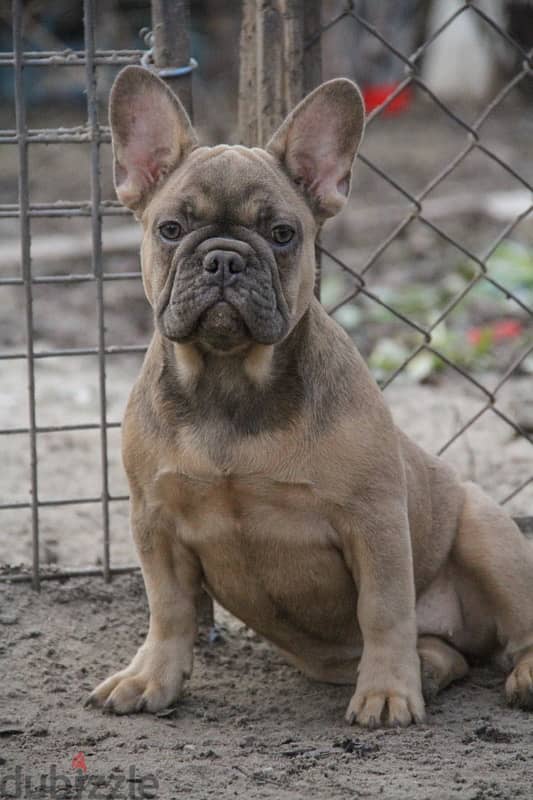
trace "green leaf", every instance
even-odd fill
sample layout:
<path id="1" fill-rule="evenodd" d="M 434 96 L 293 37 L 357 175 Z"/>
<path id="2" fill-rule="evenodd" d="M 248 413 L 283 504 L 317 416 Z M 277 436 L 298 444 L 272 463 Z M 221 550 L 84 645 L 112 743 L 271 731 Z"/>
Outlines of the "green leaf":
<path id="1" fill-rule="evenodd" d="M 377 343 L 369 357 L 369 363 L 372 368 L 381 372 L 391 372 L 398 368 L 405 360 L 409 356 L 409 351 L 403 343 L 390 338 L 383 338 Z"/>
<path id="2" fill-rule="evenodd" d="M 443 366 L 443 362 L 432 354 L 426 351 L 422 351 L 409 362 L 406 368 L 407 373 L 411 379 L 417 382 L 421 382 L 428 378 L 432 373 Z"/>
<path id="3" fill-rule="evenodd" d="M 342 306 L 334 312 L 333 317 L 341 326 L 348 330 L 353 330 L 361 323 L 362 313 L 354 304 L 347 304 Z"/>

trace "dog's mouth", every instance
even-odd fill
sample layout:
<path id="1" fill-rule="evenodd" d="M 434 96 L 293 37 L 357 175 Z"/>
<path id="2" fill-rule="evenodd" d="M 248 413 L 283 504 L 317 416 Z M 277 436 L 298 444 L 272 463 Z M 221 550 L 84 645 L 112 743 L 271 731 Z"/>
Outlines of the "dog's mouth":
<path id="1" fill-rule="evenodd" d="M 220 299 L 200 314 L 195 333 L 197 338 L 213 349 L 225 351 L 233 349 L 253 338 L 240 313 L 225 299 Z"/>
<path id="2" fill-rule="evenodd" d="M 176 252 L 173 266 L 156 308 L 156 318 L 159 329 L 165 337 L 177 342 L 199 342 L 215 350 L 228 351 L 252 342 L 272 345 L 284 338 L 289 326 L 289 312 L 281 287 L 276 263 L 271 251 L 259 242 L 217 237 L 204 238 L 198 242 L 191 234 L 192 246 L 186 248 L 184 243 Z M 248 239 L 261 239 L 247 231 Z"/>

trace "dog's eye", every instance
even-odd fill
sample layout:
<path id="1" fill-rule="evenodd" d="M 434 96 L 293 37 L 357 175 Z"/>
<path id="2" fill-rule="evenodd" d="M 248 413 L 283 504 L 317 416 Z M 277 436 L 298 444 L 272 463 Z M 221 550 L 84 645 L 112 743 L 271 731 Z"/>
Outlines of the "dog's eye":
<path id="1" fill-rule="evenodd" d="M 285 245 L 289 243 L 293 238 L 295 233 L 294 229 L 288 225 L 278 225 L 272 228 L 271 236 L 274 242 L 281 245 Z"/>
<path id="2" fill-rule="evenodd" d="M 159 225 L 158 229 L 160 234 L 163 239 L 170 241 L 175 241 L 179 239 L 181 235 L 182 229 L 181 225 L 175 221 L 166 221 Z"/>

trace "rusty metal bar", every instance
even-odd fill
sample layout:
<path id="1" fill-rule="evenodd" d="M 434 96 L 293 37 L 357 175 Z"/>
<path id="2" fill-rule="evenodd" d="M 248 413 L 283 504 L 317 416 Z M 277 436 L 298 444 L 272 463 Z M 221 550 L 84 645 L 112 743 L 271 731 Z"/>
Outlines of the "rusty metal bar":
<path id="1" fill-rule="evenodd" d="M 33 352 L 33 359 L 64 357 L 87 356 L 100 355 L 101 351 L 99 347 L 93 347 L 89 348 L 77 348 L 36 351 Z M 125 345 L 123 346 L 108 346 L 103 349 L 103 353 L 107 355 L 131 353 L 145 353 L 148 347 L 144 345 Z M 19 360 L 27 357 L 25 352 L 19 351 L 12 352 L 0 353 L 0 360 Z"/>
<path id="2" fill-rule="evenodd" d="M 48 500 L 39 500 L 38 507 L 58 507 L 74 505 L 95 504 L 101 504 L 102 500 L 101 495 L 95 496 L 64 498 L 60 498 Z M 29 502 L 20 501 L 22 502 L 4 503 L 0 503 L 0 510 L 29 509 L 33 505 Z M 113 502 L 123 502 L 129 499 L 129 495 L 114 496 L 108 495 L 108 501 Z"/>
<path id="3" fill-rule="evenodd" d="M 193 104 L 192 97 L 192 71 L 194 64 L 191 59 L 189 32 L 190 28 L 190 12 L 188 0 L 152 0 L 153 60 L 155 66 L 170 87 L 179 98 L 192 119 Z"/>
<path id="4" fill-rule="evenodd" d="M 62 128 L 28 129 L 25 140 L 29 143 L 40 143 L 44 144 L 57 143 L 77 143 L 91 141 L 91 133 L 83 126 L 68 128 Z M 0 130 L 0 144 L 16 144 L 18 140 L 16 130 L 8 129 Z M 108 128 L 102 129 L 99 137 L 100 141 L 108 143 L 111 141 L 111 136 Z"/>
<path id="5" fill-rule="evenodd" d="M 28 144 L 26 140 L 26 102 L 24 93 L 22 56 L 23 16 L 22 0 L 14 0 L 13 5 L 14 80 L 15 102 L 19 168 L 18 189 L 20 214 L 20 238 L 22 275 L 25 290 L 26 346 L 25 355 L 27 362 L 29 432 L 30 460 L 31 502 L 28 504 L 32 512 L 32 584 L 35 591 L 40 589 L 39 560 L 39 514 L 36 415 L 34 354 L 33 298 L 31 275 L 32 270 L 31 257 L 31 225 L 28 213 L 29 199 Z"/>
<path id="6" fill-rule="evenodd" d="M 31 281 L 32 285 L 55 284 L 65 284 L 67 285 L 92 282 L 96 280 L 94 274 L 69 274 L 67 275 L 46 275 L 33 277 Z M 124 273 L 104 273 L 101 280 L 110 282 L 128 280 L 140 280 L 141 272 L 126 272 Z M 22 279 L 11 277 L 13 278 L 4 278 L 0 279 L 0 286 L 10 286 L 23 285 L 24 281 Z"/>
<path id="7" fill-rule="evenodd" d="M 67 49 L 62 51 L 21 51 L 19 55 L 19 63 L 23 66 L 73 66 L 77 67 L 86 65 L 86 55 L 85 51 Z M 130 64 L 137 64 L 146 51 L 133 49 L 131 50 L 95 50 L 93 62 L 97 65 L 111 65 L 124 66 Z M 17 59 L 17 52 L 0 52 L 0 67 L 9 67 L 14 66 Z"/>
<path id="8" fill-rule="evenodd" d="M 86 59 L 86 76 L 88 127 L 91 135 L 91 216 L 92 239 L 92 266 L 96 281 L 97 309 L 99 390 L 100 416 L 101 484 L 102 523 L 103 527 L 103 545 L 102 560 L 104 581 L 109 582 L 111 578 L 110 569 L 109 479 L 108 474 L 107 414 L 105 340 L 104 293 L 102 246 L 102 222 L 99 212 L 101 199 L 100 178 L 100 155 L 99 126 L 97 104 L 97 83 L 95 63 L 95 7 L 94 0 L 84 0 L 84 28 Z"/>
<path id="9" fill-rule="evenodd" d="M 38 203 L 30 204 L 27 213 L 28 217 L 32 218 L 79 217 L 91 217 L 91 205 L 87 202 L 78 203 L 58 202 L 56 203 Z M 112 201 L 105 201 L 100 204 L 99 212 L 101 216 L 131 216 L 131 212 Z M 18 218 L 20 215 L 20 207 L 16 204 L 0 204 L 0 218 Z"/>
<path id="10" fill-rule="evenodd" d="M 102 570 L 98 568 L 78 568 L 80 569 L 42 570 L 41 577 L 41 581 L 60 580 L 82 577 L 102 576 Z M 5 583 L 24 583 L 31 581 L 31 576 L 24 573 L 16 573 L 8 572 L 4 574 L 0 572 L 0 582 Z M 117 575 L 135 573 L 140 573 L 140 567 L 135 565 L 127 565 L 120 567 L 115 567 L 110 570 L 111 575 Z"/>
<path id="11" fill-rule="evenodd" d="M 36 426 L 35 430 L 36 434 L 80 431 L 95 430 L 100 430 L 100 423 L 74 423 L 72 424 L 41 426 Z M 27 427 L 20 427 L 16 428 L 0 428 L 0 436 L 15 435 L 28 435 L 31 430 Z M 105 427 L 109 429 L 122 427 L 120 421 L 108 422 Z"/>

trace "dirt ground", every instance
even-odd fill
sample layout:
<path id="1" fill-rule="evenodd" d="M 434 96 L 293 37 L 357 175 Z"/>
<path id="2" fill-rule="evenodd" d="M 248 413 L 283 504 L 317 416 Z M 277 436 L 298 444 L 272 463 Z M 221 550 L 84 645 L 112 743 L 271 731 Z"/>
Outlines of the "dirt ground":
<path id="1" fill-rule="evenodd" d="M 83 707 L 83 700 L 96 683 L 127 662 L 143 638 L 147 625 L 147 612 L 141 578 L 135 575 L 117 577 L 109 587 L 98 578 L 45 583 L 40 596 L 19 585 L 0 585 L 0 668 L 3 697 L 0 714 L 0 797 L 51 798 L 51 781 L 55 773 L 57 798 L 93 797 L 221 798 L 321 798 L 389 798 L 393 800 L 510 800 L 533 797 L 533 729 L 530 715 L 506 707 L 502 693 L 502 675 L 476 667 L 465 681 L 447 691 L 430 706 L 426 723 L 410 729 L 369 732 L 347 726 L 342 717 L 352 689 L 313 683 L 285 664 L 272 648 L 223 612 L 217 611 L 222 639 L 211 645 L 203 633 L 196 649 L 195 671 L 177 708 L 162 716 L 141 715 L 116 718 Z M 76 788 L 74 778 L 84 774 L 72 766 L 80 763 L 81 752 L 87 771 L 85 789 Z M 26 780 L 32 791 L 17 794 L 16 766 L 23 786 Z M 42 792 L 40 775 L 47 776 Z"/>

